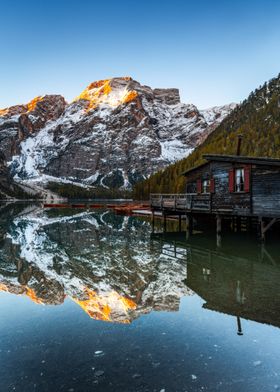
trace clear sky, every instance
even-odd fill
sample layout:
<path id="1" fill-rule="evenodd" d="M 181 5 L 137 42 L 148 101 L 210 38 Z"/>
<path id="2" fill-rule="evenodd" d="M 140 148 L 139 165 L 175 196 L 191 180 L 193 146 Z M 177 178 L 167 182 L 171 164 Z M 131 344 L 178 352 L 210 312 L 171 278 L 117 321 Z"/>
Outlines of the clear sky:
<path id="1" fill-rule="evenodd" d="M 64 95 L 69 102 L 82 91 L 90 82 L 115 76 L 130 76 L 142 83 L 154 87 L 175 87 L 180 88 L 182 102 L 193 103 L 202 108 L 233 102 L 240 102 L 253 90 L 265 81 L 277 75 L 280 71 L 280 0 L 129 0 L 33 0 L 1 0 L 0 100 L 0 108 L 29 101 L 35 96 L 54 93 Z"/>

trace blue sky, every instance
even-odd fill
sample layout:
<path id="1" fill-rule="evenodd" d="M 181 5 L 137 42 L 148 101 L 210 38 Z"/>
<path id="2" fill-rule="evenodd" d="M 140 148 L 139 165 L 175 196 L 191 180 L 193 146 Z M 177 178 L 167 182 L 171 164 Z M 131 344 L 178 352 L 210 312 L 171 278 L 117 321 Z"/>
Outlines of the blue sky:
<path id="1" fill-rule="evenodd" d="M 115 76 L 130 76 L 142 83 L 154 87 L 179 87 L 183 102 L 193 103 L 202 108 L 243 100 L 253 90 L 265 81 L 277 75 L 280 71 L 280 0 L 274 0 L 211 0 L 150 0 L 132 1 L 92 0 L 40 0 L 32 1 L 2 0 L 0 31 L 1 35 L 0 68 L 0 108 L 29 101 L 34 96 L 53 93 L 64 95 L 69 102 L 76 96 L 92 81 Z"/>

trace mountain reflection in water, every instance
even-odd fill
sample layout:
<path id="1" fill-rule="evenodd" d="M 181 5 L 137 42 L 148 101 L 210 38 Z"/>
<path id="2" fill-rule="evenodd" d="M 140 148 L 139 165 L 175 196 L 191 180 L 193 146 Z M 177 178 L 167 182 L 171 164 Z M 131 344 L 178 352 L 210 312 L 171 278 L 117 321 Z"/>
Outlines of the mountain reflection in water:
<path id="1" fill-rule="evenodd" d="M 66 297 L 70 298 L 78 305 L 93 319 L 122 323 L 129 323 L 140 316 L 153 310 L 178 311 L 181 297 L 197 294 L 205 301 L 203 308 L 236 316 L 238 333 L 242 334 L 241 318 L 248 319 L 280 327 L 279 302 L 280 263 L 274 251 L 246 241 L 243 248 L 241 239 L 230 238 L 219 250 L 209 236 L 195 235 L 187 241 L 182 235 L 150 234 L 150 224 L 144 219 L 137 219 L 130 217 L 116 216 L 105 210 L 99 212 L 68 210 L 42 210 L 40 206 L 27 206 L 13 205 L 3 207 L 1 211 L 0 290 L 19 295 L 26 295 L 34 302 L 41 305 L 58 305 L 63 303 Z"/>
<path id="2" fill-rule="evenodd" d="M 0 259 L 0 290 L 20 295 L 25 295 L 38 304 L 59 305 L 68 297 L 74 301 L 93 319 L 123 323 L 127 323 L 145 313 L 155 310 L 178 310 L 181 296 L 193 294 L 185 284 L 186 264 L 179 260 L 171 260 L 162 254 L 160 246 L 152 248 L 149 239 L 149 222 L 125 217 L 115 216 L 108 211 L 95 212 L 68 210 L 59 211 L 53 210 L 44 210 L 36 206 L 30 206 L 22 210 L 19 206 L 9 206 L 2 210 L 1 218 L 2 222 L 1 229 L 2 234 Z"/>

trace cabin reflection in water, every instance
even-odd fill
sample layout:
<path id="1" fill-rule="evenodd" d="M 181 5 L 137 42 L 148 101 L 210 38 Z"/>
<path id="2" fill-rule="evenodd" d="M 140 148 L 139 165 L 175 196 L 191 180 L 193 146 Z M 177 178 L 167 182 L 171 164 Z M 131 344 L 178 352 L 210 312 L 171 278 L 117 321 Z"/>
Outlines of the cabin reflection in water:
<path id="1" fill-rule="evenodd" d="M 182 258 L 184 254 L 187 261 L 187 274 L 185 282 L 188 287 L 201 297 L 205 301 L 203 308 L 224 313 L 237 317 L 237 334 L 242 336 L 241 318 L 280 327 L 280 292 L 279 288 L 280 276 L 280 262 L 277 256 L 277 250 L 269 249 L 264 246 L 239 242 L 229 239 L 223 243 L 223 247 L 216 249 L 215 244 L 215 239 L 210 240 L 199 234 L 195 235 L 187 241 L 175 234 L 156 233 L 151 236 L 152 240 L 161 242 L 163 252 L 171 257 Z"/>

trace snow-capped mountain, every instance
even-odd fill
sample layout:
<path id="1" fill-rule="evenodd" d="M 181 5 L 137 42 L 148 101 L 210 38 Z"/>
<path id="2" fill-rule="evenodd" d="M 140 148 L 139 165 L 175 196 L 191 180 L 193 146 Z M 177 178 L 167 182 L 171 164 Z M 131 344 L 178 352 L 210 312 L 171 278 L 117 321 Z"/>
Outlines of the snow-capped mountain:
<path id="1" fill-rule="evenodd" d="M 130 188 L 136 182 L 147 177 L 169 164 L 188 155 L 234 108 L 234 104 L 215 108 L 200 112 L 194 105 L 180 103 L 179 89 L 154 89 L 142 85 L 129 77 L 119 77 L 91 83 L 72 103 L 67 104 L 61 95 L 49 95 L 36 98 L 26 105 L 15 106 L 0 111 L 0 148 L 9 164 L 12 175 L 19 181 L 43 182 L 48 180 L 71 181 L 85 185 L 97 185 L 109 188 Z"/>
<path id="2" fill-rule="evenodd" d="M 210 132 L 216 128 L 222 121 L 225 118 L 235 109 L 237 105 L 235 103 L 231 103 L 231 104 L 219 106 L 216 106 L 206 109 L 200 111 L 206 121 L 209 125 L 209 130 Z"/>

